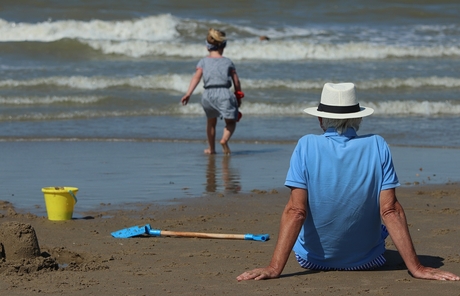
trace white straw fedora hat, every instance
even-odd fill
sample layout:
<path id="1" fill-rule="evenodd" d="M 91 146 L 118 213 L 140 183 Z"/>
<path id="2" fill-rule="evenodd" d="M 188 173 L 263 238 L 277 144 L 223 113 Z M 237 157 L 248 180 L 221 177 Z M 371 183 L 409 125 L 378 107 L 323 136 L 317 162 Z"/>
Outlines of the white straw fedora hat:
<path id="1" fill-rule="evenodd" d="M 374 111 L 372 108 L 360 106 L 357 100 L 355 92 L 355 87 L 353 83 L 340 83 L 336 84 L 330 83 L 326 83 L 323 88 L 320 103 L 318 107 L 312 107 L 304 109 L 305 113 L 319 117 L 335 119 L 344 119 L 365 117 L 371 115 Z"/>

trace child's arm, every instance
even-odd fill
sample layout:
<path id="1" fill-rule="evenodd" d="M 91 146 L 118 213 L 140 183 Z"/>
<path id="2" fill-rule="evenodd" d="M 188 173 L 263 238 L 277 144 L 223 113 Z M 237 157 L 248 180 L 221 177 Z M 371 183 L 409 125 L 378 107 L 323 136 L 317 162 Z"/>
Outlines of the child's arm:
<path id="1" fill-rule="evenodd" d="M 240 91 L 241 91 L 241 84 L 238 76 L 236 71 L 232 71 L 231 76 L 233 81 L 234 87 L 235 92 Z"/>
<path id="2" fill-rule="evenodd" d="M 237 99 L 238 105 L 239 108 L 241 104 L 241 100 L 244 96 L 244 94 L 241 90 L 241 84 L 239 80 L 239 78 L 236 72 L 237 71 L 232 71 L 231 75 L 234 85 L 235 95 Z"/>
<path id="3" fill-rule="evenodd" d="M 200 81 L 202 77 L 202 72 L 203 74 L 202 68 L 197 68 L 195 73 L 192 78 L 188 89 L 186 94 L 181 98 L 181 101 L 182 105 L 187 105 L 191 95 Z"/>

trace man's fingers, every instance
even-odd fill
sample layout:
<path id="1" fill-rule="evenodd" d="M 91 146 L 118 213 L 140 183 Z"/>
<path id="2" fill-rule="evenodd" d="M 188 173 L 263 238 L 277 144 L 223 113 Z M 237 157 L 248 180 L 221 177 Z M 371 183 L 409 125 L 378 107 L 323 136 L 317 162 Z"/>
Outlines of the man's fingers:
<path id="1" fill-rule="evenodd" d="M 456 275 L 449 272 L 444 272 L 440 275 L 438 275 L 439 279 L 441 280 L 458 281 L 460 280 L 460 277 Z"/>
<path id="2" fill-rule="evenodd" d="M 247 280 L 255 279 L 257 276 L 257 275 L 247 272 L 244 273 L 237 277 L 237 279 L 238 281 Z"/>
<path id="3" fill-rule="evenodd" d="M 268 277 L 268 275 L 261 271 L 257 270 L 252 270 L 254 271 L 249 271 L 245 272 L 239 276 L 237 278 L 238 281 L 246 280 L 250 280 L 254 279 L 255 280 L 259 280 L 264 279 Z"/>
<path id="4" fill-rule="evenodd" d="M 437 269 L 434 268 L 424 267 L 417 276 L 413 276 L 421 279 L 442 280 L 455 281 L 459 281 L 460 277 L 450 272 L 444 271 Z"/>

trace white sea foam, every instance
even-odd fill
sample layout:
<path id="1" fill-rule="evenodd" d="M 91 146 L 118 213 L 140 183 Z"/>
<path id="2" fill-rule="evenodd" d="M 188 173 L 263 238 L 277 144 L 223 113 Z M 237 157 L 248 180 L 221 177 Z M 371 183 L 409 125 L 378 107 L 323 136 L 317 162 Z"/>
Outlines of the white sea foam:
<path id="1" fill-rule="evenodd" d="M 64 103 L 85 104 L 91 104 L 95 103 L 104 99 L 104 97 L 92 96 L 53 96 L 39 97 L 33 96 L 35 97 L 0 97 L 0 105 L 47 105 L 59 103 Z"/>
<path id="2" fill-rule="evenodd" d="M 106 21 L 98 20 L 84 21 L 70 20 L 50 21 L 38 23 L 20 23 L 10 22 L 0 19 L 0 41 L 6 42 L 19 41 L 36 41 L 47 42 L 54 41 L 66 38 L 72 39 L 93 40 L 117 40 L 121 41 L 136 40 L 144 40 L 155 41 L 170 40 L 176 38 L 179 34 L 176 29 L 178 19 L 168 14 L 160 15 L 137 19 L 117 21 Z"/>
<path id="3" fill-rule="evenodd" d="M 4 113 L 0 114 L 0 121 L 17 121 L 32 120 L 41 121 L 71 119 L 79 119 L 111 117 L 163 116 L 161 115 L 177 116 L 204 116 L 204 111 L 199 103 L 191 103 L 185 106 L 178 104 L 174 104 L 161 108 L 128 109 L 122 108 L 113 111 L 105 110 L 79 110 L 55 112 L 46 113 L 40 112 L 27 112 L 19 114 L 8 114 Z M 429 117 L 436 116 L 460 116 L 460 105 L 449 101 L 440 102 L 418 101 L 406 101 L 369 102 L 363 101 L 361 104 L 375 109 L 375 116 L 425 116 Z M 244 115 L 257 116 L 279 116 L 290 117 L 305 116 L 303 109 L 316 106 L 317 102 L 312 101 L 308 102 L 287 104 L 273 104 L 258 102 L 244 102 L 240 109 Z"/>
<path id="4" fill-rule="evenodd" d="M 96 40 L 90 41 L 81 41 L 96 50 L 100 51 L 105 54 L 114 54 L 123 55 L 136 58 L 147 56 L 163 56 L 185 58 L 200 58 L 206 55 L 207 51 L 204 43 L 198 44 L 182 44 L 178 41 L 162 42 L 151 42 L 139 40 L 127 41 L 122 42 L 106 40 L 102 41 Z"/>
<path id="5" fill-rule="evenodd" d="M 451 116 L 460 115 L 460 105 L 456 104 L 451 101 L 434 102 L 428 101 L 417 101 L 411 100 L 409 101 L 396 101 L 378 102 L 380 103 L 372 102 L 362 102 L 361 105 L 370 107 L 374 109 L 376 115 L 402 115 L 425 116 L 450 115 Z"/>
<path id="6" fill-rule="evenodd" d="M 383 34 L 379 31 L 370 33 L 368 28 L 357 29 L 325 28 L 306 28 L 300 27 L 268 28 L 264 29 L 228 24 L 222 24 L 238 32 L 230 36 L 226 55 L 235 60 L 276 60 L 280 61 L 313 59 L 314 60 L 384 59 L 394 57 L 429 57 L 460 56 L 460 46 L 448 36 L 448 32 L 453 31 L 452 36 L 458 34 L 456 28 L 441 28 L 434 26 L 424 26 L 423 30 L 441 31 L 442 40 L 432 40 L 421 37 L 416 33 L 422 29 L 417 27 L 404 30 L 404 34 L 400 34 L 401 29 L 393 28 Z M 10 22 L 0 19 L 0 42 L 21 42 L 25 41 L 50 42 L 66 39 L 76 40 L 104 54 L 116 54 L 135 58 L 149 56 L 166 56 L 182 58 L 199 58 L 206 54 L 202 36 L 206 23 L 196 20 L 184 20 L 166 13 L 137 19 L 112 21 L 94 20 L 88 21 L 64 20 L 35 23 L 20 23 Z M 268 42 L 260 42 L 257 37 L 261 35 L 268 35 L 273 39 Z"/>
<path id="7" fill-rule="evenodd" d="M 332 44 L 328 43 L 318 44 L 311 43 L 307 41 L 276 41 L 274 42 L 266 42 L 262 44 L 256 44 L 252 43 L 240 45 L 245 48 L 244 52 L 240 50 L 239 46 L 229 47 L 226 51 L 226 55 L 236 60 L 250 59 L 271 60 L 301 60 L 305 59 L 320 60 L 336 60 L 359 59 L 383 59 L 393 57 L 427 57 L 456 56 L 460 56 L 460 47 L 456 46 L 435 46 L 431 47 L 425 46 L 416 47 L 414 46 L 392 45 L 380 45 L 367 42 L 353 42 L 337 44 Z"/>
<path id="8" fill-rule="evenodd" d="M 412 116 L 428 116 L 445 115 L 449 116 L 460 115 L 460 105 L 449 101 L 439 102 L 419 101 L 412 100 L 408 101 L 404 101 L 370 102 L 362 101 L 361 105 L 374 108 L 375 114 L 384 116 L 388 115 L 395 116 L 401 115 Z M 239 110 L 244 114 L 258 116 L 304 116 L 303 109 L 316 106 L 318 103 L 314 101 L 309 102 L 286 104 L 272 104 L 257 102 L 244 102 Z M 196 103 L 192 103 L 185 106 L 175 107 L 174 112 L 185 115 L 202 115 L 203 111 L 200 104 Z"/>
<path id="9" fill-rule="evenodd" d="M 38 78 L 26 80 L 16 80 L 10 79 L 4 80 L 0 80 L 0 88 L 34 87 L 39 86 L 54 86 L 73 89 L 93 90 L 124 86 L 133 88 L 166 90 L 170 91 L 185 92 L 188 88 L 192 75 L 178 74 L 167 74 L 163 75 L 151 75 L 120 78 L 94 76 L 96 77 L 80 76 L 55 76 L 43 78 Z M 460 88 L 460 78 L 431 76 L 432 77 L 421 77 L 381 79 L 374 80 L 354 81 L 359 89 L 395 89 L 404 87 L 409 88 L 435 87 L 452 88 Z M 240 77 L 244 85 L 244 89 L 275 89 L 298 90 L 312 90 L 321 89 L 326 81 L 306 80 L 299 81 L 293 80 L 269 79 L 247 79 Z M 201 81 L 194 93 L 198 94 L 203 92 L 203 85 Z"/>
<path id="10" fill-rule="evenodd" d="M 144 89 L 156 89 L 175 90 L 183 92 L 187 90 L 191 75 L 181 75 L 173 74 L 171 75 L 140 76 L 124 78 L 102 77 L 72 76 L 68 77 L 60 76 L 56 76 L 43 78 L 39 78 L 27 80 L 15 80 L 9 79 L 0 81 L 0 88 L 23 87 L 32 87 L 45 85 L 48 86 L 54 86 L 75 89 L 93 90 L 110 88 L 120 86 L 125 86 Z M 199 92 L 202 87 L 200 87 L 196 90 Z"/>
<path id="11" fill-rule="evenodd" d="M 417 77 L 402 79 L 395 78 L 389 79 L 384 79 L 358 82 L 357 85 L 361 89 L 389 88 L 393 88 L 394 89 L 402 87 L 418 88 L 423 87 L 435 87 L 456 88 L 460 87 L 460 79 L 452 77 L 441 77 L 433 76 L 431 77 Z"/>
<path id="12" fill-rule="evenodd" d="M 234 60 L 273 60 L 280 61 L 303 60 L 309 59 L 316 60 L 335 60 L 358 59 L 382 59 L 394 57 L 429 57 L 460 56 L 460 46 L 413 46 L 391 45 L 380 45 L 367 42 L 335 44 L 326 43 L 320 44 L 316 44 L 305 41 L 273 41 L 261 43 L 243 40 L 238 42 L 230 43 L 225 52 L 225 55 Z M 94 40 L 90 41 L 82 41 L 89 46 L 106 54 L 118 54 L 137 58 L 145 56 L 164 56 L 184 58 L 201 58 L 206 54 L 206 50 L 203 44 L 182 44 L 175 42 L 167 42 L 129 41 L 117 42 L 119 41 L 105 41 Z"/>
<path id="13" fill-rule="evenodd" d="M 135 111 L 129 110 L 107 111 L 103 111 L 84 110 L 80 111 L 62 112 L 53 113 L 33 112 L 21 114 L 0 114 L 0 121 L 27 121 L 31 120 L 38 121 L 58 120 L 79 119 L 97 118 L 106 117 L 121 117 L 155 115 L 162 115 L 162 113 L 157 110 L 141 110 Z"/>

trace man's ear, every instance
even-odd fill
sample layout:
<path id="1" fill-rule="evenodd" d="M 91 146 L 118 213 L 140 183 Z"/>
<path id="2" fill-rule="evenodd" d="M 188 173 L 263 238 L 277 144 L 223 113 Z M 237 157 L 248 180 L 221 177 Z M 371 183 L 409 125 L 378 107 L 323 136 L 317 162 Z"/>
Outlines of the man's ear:
<path id="1" fill-rule="evenodd" d="M 323 118 L 322 117 L 318 117 L 318 119 L 321 129 L 323 129 L 323 131 L 327 130 L 323 127 L 322 121 L 323 123 Z"/>

